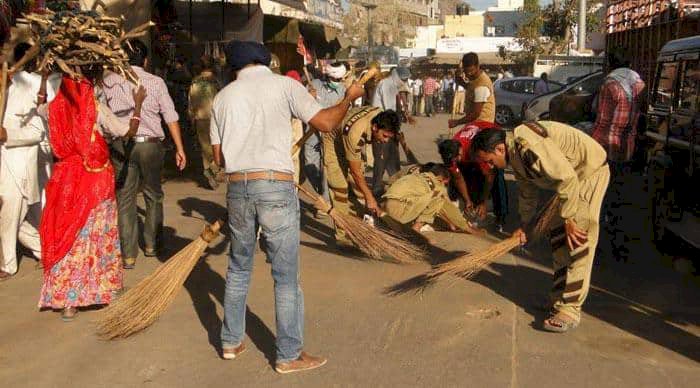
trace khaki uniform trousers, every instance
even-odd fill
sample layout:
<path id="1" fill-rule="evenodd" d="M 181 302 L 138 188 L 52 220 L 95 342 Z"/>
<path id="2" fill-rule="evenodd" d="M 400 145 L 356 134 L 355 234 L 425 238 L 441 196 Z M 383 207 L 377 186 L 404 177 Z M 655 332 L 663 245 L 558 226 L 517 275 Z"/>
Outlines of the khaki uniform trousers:
<path id="1" fill-rule="evenodd" d="M 581 314 L 581 308 L 588 294 L 590 286 L 592 266 L 599 237 L 599 221 L 602 204 L 610 178 L 610 171 L 607 164 L 597 170 L 592 176 L 580 182 L 578 210 L 574 218 L 579 228 L 587 231 L 588 237 L 587 243 L 573 251 L 569 250 L 562 221 L 561 226 L 555 228 L 551 231 L 550 238 L 554 260 L 553 264 L 554 280 L 550 296 L 555 310 L 579 321 Z"/>
<path id="2" fill-rule="evenodd" d="M 418 222 L 429 224 L 433 223 L 435 217 L 443 207 L 444 199 L 439 196 L 424 201 L 422 197 L 415 200 L 388 198 L 385 203 L 385 211 L 395 220 L 403 224 Z"/>
<path id="3" fill-rule="evenodd" d="M 390 198 L 385 201 L 384 208 L 389 215 L 395 220 L 403 224 L 415 222 L 420 222 L 430 224 L 434 222 L 435 217 L 440 218 L 462 231 L 470 230 L 468 223 L 459 208 L 443 197 L 436 197 L 429 201 L 427 205 L 423 202 L 421 203 Z"/>
<path id="4" fill-rule="evenodd" d="M 349 165 L 345 157 L 344 147 L 340 138 L 328 133 L 322 133 L 323 151 L 323 163 L 330 193 L 331 205 L 338 211 L 343 214 L 358 216 L 364 208 L 364 195 L 357 187 L 352 177 L 350 176 Z M 334 225 L 336 240 L 348 240 L 343 230 Z M 364 172 L 364 162 L 361 170 Z"/>
<path id="5" fill-rule="evenodd" d="M 454 119 L 456 115 L 460 115 L 464 114 L 465 98 L 465 91 L 459 91 L 455 93 L 455 94 L 453 102 L 451 119 Z"/>
<path id="6" fill-rule="evenodd" d="M 213 152 L 210 137 L 210 119 L 194 119 L 194 124 L 201 150 L 203 170 L 205 171 L 209 170 L 215 174 L 219 171 L 219 167 L 214 162 Z"/>

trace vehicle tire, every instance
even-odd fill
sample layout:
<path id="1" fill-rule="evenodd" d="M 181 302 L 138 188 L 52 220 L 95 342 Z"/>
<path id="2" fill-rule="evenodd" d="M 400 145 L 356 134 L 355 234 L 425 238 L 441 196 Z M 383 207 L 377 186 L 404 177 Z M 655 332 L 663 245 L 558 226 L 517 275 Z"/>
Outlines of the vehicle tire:
<path id="1" fill-rule="evenodd" d="M 514 119 L 514 115 L 512 111 L 509 107 L 505 106 L 497 106 L 495 114 L 495 119 L 496 123 L 500 126 L 504 126 L 508 125 L 512 123 Z"/>

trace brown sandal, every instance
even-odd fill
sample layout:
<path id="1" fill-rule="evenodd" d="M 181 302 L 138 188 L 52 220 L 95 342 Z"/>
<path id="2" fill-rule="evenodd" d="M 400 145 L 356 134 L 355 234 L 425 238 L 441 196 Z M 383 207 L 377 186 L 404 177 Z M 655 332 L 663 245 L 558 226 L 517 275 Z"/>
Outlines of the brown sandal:
<path id="1" fill-rule="evenodd" d="M 574 329 L 579 325 L 579 321 L 577 321 L 565 314 L 559 312 L 551 314 L 548 318 L 543 321 L 543 329 L 550 332 L 560 333 L 564 333 L 572 329 Z"/>

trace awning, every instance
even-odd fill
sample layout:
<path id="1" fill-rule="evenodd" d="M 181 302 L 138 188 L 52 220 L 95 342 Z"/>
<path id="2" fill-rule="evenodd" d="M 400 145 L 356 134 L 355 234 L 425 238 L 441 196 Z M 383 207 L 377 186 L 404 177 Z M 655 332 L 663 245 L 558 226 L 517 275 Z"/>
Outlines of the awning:
<path id="1" fill-rule="evenodd" d="M 300 10 L 305 11 L 306 11 L 306 6 L 305 6 L 303 1 L 299 0 L 270 0 L 273 2 L 288 6 L 289 7 Z"/>

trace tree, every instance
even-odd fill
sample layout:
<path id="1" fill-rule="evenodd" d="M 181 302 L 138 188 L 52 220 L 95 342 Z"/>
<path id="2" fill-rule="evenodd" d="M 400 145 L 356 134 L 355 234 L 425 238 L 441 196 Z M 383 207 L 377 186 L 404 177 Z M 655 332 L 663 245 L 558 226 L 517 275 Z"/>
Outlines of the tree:
<path id="1" fill-rule="evenodd" d="M 523 8 L 529 15 L 527 21 L 520 26 L 516 35 L 516 42 L 522 47 L 522 51 L 517 52 L 509 51 L 502 46 L 499 50 L 499 55 L 505 59 L 511 59 L 517 63 L 532 66 L 537 56 L 564 53 L 571 41 L 573 28 L 577 23 L 578 15 L 578 0 L 555 0 L 549 5 L 544 8 L 540 7 L 537 0 L 525 0 Z M 600 28 L 602 22 L 595 13 L 600 5 L 588 3 L 587 31 L 591 32 Z"/>
<path id="2" fill-rule="evenodd" d="M 524 11 L 528 13 L 536 12 L 540 10 L 539 1 L 537 0 L 524 0 L 523 8 L 523 12 Z"/>

